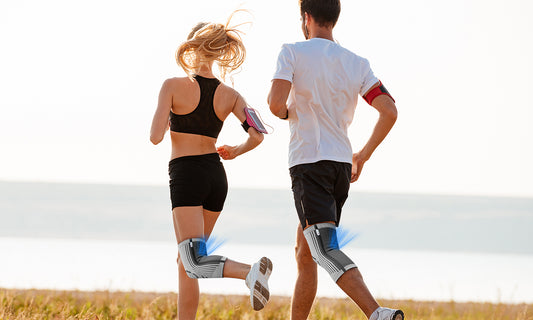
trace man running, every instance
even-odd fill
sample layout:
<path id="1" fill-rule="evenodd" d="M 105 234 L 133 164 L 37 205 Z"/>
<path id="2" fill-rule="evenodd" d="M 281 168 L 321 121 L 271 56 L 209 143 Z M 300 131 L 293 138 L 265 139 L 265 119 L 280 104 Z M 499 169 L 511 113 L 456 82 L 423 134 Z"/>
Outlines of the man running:
<path id="1" fill-rule="evenodd" d="M 317 264 L 324 268 L 341 289 L 358 305 L 370 320 L 404 320 L 404 313 L 400 310 L 380 307 L 367 288 L 355 263 L 340 250 L 337 241 L 336 232 L 340 219 L 342 206 L 347 198 L 350 184 L 358 179 L 365 163 L 386 136 L 396 121 L 397 113 L 394 101 L 380 81 L 374 76 L 368 61 L 335 43 L 332 32 L 340 13 L 340 0 L 299 0 L 303 31 L 306 41 L 283 45 L 277 61 L 277 66 L 268 100 L 271 112 L 282 119 L 288 119 L 290 126 L 289 163 L 294 199 L 300 222 L 297 232 L 296 251 L 298 274 L 291 305 L 291 320 L 307 319 L 316 294 L 317 284 Z M 353 154 L 346 130 L 353 120 L 358 94 L 379 112 L 379 119 L 370 138 L 359 152 Z"/>

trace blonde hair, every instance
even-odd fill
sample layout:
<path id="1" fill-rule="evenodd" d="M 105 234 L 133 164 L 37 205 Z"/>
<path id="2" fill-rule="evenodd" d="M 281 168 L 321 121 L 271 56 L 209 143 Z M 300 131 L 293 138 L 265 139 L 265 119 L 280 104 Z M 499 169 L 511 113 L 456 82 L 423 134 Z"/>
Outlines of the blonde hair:
<path id="1" fill-rule="evenodd" d="M 246 55 L 246 51 L 240 35 L 241 31 L 236 28 L 241 25 L 230 27 L 229 25 L 234 14 L 240 10 L 232 12 L 225 26 L 219 23 L 198 23 L 191 31 L 186 42 L 182 43 L 176 51 L 176 60 L 178 64 L 187 74 L 190 78 L 196 72 L 202 63 L 209 63 L 215 60 L 219 67 L 220 75 L 224 80 L 226 75 L 236 70 L 243 64 Z"/>

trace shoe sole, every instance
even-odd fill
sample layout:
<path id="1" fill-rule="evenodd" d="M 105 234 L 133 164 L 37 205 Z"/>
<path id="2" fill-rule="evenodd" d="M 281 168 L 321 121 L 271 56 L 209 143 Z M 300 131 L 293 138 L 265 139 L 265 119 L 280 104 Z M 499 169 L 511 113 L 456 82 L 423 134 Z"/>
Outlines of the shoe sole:
<path id="1" fill-rule="evenodd" d="M 273 266 L 271 260 L 265 257 L 260 259 L 259 272 L 258 277 L 253 285 L 253 300 L 252 306 L 255 311 L 258 311 L 264 308 L 270 297 L 268 286 L 268 280 L 271 274 Z"/>
<path id="2" fill-rule="evenodd" d="M 396 311 L 392 317 L 391 320 L 404 320 L 404 314 L 402 310 L 396 310 Z"/>

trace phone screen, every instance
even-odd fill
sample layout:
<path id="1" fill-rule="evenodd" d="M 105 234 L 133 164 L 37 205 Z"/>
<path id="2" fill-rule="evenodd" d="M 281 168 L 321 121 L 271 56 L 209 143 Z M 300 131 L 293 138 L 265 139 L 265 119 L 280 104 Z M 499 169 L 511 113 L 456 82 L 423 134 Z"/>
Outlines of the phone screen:
<path id="1" fill-rule="evenodd" d="M 253 109 L 249 108 L 245 110 L 247 111 L 247 112 L 252 119 L 253 122 L 257 125 L 258 129 L 258 131 L 265 133 L 266 133 L 266 130 L 263 125 L 256 113 Z"/>

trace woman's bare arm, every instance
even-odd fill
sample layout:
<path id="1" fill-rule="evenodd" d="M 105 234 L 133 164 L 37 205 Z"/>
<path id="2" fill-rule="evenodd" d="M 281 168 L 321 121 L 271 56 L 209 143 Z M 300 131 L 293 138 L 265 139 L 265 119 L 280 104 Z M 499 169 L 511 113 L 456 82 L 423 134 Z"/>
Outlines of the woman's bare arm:
<path id="1" fill-rule="evenodd" d="M 150 134 L 150 141 L 155 145 L 159 144 L 163 139 L 166 132 L 169 128 L 169 115 L 171 110 L 172 104 L 172 99 L 171 80 L 167 79 L 163 84 L 160 91 L 159 95 L 158 104 L 152 123 Z"/>
<path id="2" fill-rule="evenodd" d="M 264 135 L 260 133 L 254 128 L 250 127 L 247 132 L 248 134 L 248 139 L 243 143 L 239 145 L 235 146 L 231 146 L 225 145 L 217 148 L 219 155 L 225 160 L 230 160 L 251 150 L 258 146 L 264 139 Z M 243 97 L 238 94 L 234 105 L 232 111 L 233 114 L 238 118 L 241 123 L 245 121 L 246 117 L 244 109 L 247 105 Z"/>

